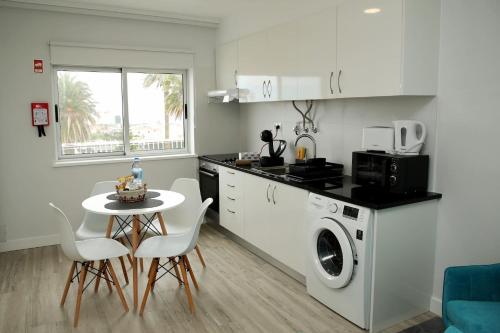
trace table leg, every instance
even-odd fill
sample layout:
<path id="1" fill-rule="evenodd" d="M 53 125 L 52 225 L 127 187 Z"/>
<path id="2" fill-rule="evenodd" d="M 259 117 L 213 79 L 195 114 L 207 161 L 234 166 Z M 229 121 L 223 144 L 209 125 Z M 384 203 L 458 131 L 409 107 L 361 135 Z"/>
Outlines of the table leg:
<path id="1" fill-rule="evenodd" d="M 162 212 L 157 212 L 156 214 L 160 224 L 161 230 L 162 228 L 162 233 L 163 235 L 167 235 L 167 231 L 162 214 L 160 213 Z"/>
<path id="2" fill-rule="evenodd" d="M 138 246 L 139 241 L 140 223 L 139 216 L 135 215 L 133 217 L 132 244 L 132 256 L 133 278 L 133 293 L 134 309 L 136 309 L 138 304 L 138 270 L 137 259 L 135 256 L 135 252 Z"/>

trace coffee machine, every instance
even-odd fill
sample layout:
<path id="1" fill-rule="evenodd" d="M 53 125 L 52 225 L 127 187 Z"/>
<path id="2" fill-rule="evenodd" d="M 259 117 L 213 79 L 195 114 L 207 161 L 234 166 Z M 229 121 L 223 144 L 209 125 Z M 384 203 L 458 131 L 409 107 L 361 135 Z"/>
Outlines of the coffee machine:
<path id="1" fill-rule="evenodd" d="M 286 141 L 282 140 L 275 140 L 273 133 L 269 130 L 263 130 L 260 135 L 261 140 L 267 144 L 269 149 L 269 156 L 260 156 L 260 166 L 263 167 L 281 166 L 284 165 L 284 158 L 281 156 L 285 150 L 287 145 Z M 276 150 L 274 144 L 276 141 L 278 144 Z"/>

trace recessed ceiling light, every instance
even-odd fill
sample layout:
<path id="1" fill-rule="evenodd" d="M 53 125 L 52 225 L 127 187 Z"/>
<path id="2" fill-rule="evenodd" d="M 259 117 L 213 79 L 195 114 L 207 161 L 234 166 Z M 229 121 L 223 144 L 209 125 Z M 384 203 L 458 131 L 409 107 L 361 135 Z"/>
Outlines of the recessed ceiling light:
<path id="1" fill-rule="evenodd" d="M 364 13 L 369 14 L 375 14 L 381 12 L 381 9 L 379 8 L 367 8 L 369 9 L 365 9 L 364 12 Z"/>

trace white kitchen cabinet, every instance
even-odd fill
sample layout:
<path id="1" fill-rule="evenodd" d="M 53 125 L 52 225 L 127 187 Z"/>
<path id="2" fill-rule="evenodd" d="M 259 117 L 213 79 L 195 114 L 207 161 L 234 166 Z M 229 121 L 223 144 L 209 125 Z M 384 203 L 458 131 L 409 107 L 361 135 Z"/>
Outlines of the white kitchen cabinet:
<path id="1" fill-rule="evenodd" d="M 216 83 L 217 89 L 222 90 L 237 88 L 238 55 L 238 42 L 234 41 L 229 43 L 223 44 L 217 47 L 216 52 Z"/>
<path id="2" fill-rule="evenodd" d="M 305 253 L 306 249 L 305 244 L 305 237 L 306 205 L 308 198 L 308 192 L 304 190 L 293 187 L 280 183 L 272 182 L 270 190 L 271 203 L 270 216 L 271 223 L 269 227 L 269 234 L 272 235 L 270 253 L 273 257 L 301 274 L 305 274 Z"/>
<path id="3" fill-rule="evenodd" d="M 243 177 L 243 186 L 245 189 L 245 198 L 243 203 L 244 215 L 244 239 L 261 250 L 269 254 L 271 251 L 271 244 L 272 238 L 270 234 L 272 221 L 270 212 L 271 206 L 270 192 L 271 188 L 271 181 L 260 177 L 244 174 Z"/>
<path id="4" fill-rule="evenodd" d="M 244 220 L 242 203 L 243 199 L 241 181 L 242 183 L 242 173 L 229 168 L 219 167 L 219 219 L 220 225 L 235 234 L 241 237 L 243 236 L 243 218 Z"/>
<path id="5" fill-rule="evenodd" d="M 284 24 L 256 34 L 240 39 L 238 45 L 238 82 L 239 88 L 247 89 L 249 95 L 240 97 L 240 102 L 251 102 L 274 101 L 289 100 L 296 99 L 298 91 L 298 78 L 296 74 L 297 60 L 297 55 L 296 53 L 298 28 L 294 21 L 293 23 Z"/>
<path id="6" fill-rule="evenodd" d="M 243 188 L 245 188 L 244 211 L 244 239 L 284 264 L 302 274 L 305 274 L 305 215 L 308 192 L 303 190 L 255 176 L 243 174 Z"/>
<path id="7" fill-rule="evenodd" d="M 240 97 L 240 103 L 253 102 L 269 101 L 268 86 L 276 85 L 276 80 L 272 78 L 268 56 L 266 52 L 268 44 L 268 33 L 265 31 L 242 38 L 238 42 L 238 85 L 240 89 L 245 89 L 246 93 Z"/>
<path id="8" fill-rule="evenodd" d="M 337 7 L 332 7 L 315 14 L 305 16 L 297 20 L 298 37 L 294 47 L 293 52 L 297 54 L 297 66 L 298 86 L 296 100 L 310 100 L 326 99 L 338 97 L 337 82 L 337 20 Z"/>
<path id="9" fill-rule="evenodd" d="M 343 2 L 338 7 L 337 58 L 337 76 L 339 97 L 359 97 L 405 95 L 435 95 L 437 90 L 440 1 L 436 0 L 357 0 Z"/>

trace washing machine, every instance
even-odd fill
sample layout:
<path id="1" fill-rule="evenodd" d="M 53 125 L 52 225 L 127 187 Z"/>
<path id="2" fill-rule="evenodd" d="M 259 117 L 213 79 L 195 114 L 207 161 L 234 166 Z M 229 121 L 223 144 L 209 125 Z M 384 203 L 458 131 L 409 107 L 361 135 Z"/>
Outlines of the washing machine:
<path id="1" fill-rule="evenodd" d="M 370 317 L 371 278 L 373 234 L 371 210 L 337 200 L 310 193 L 308 203 L 307 238 L 307 255 L 306 284 L 308 293 L 313 297 L 340 315 L 363 329 L 368 329 Z"/>

